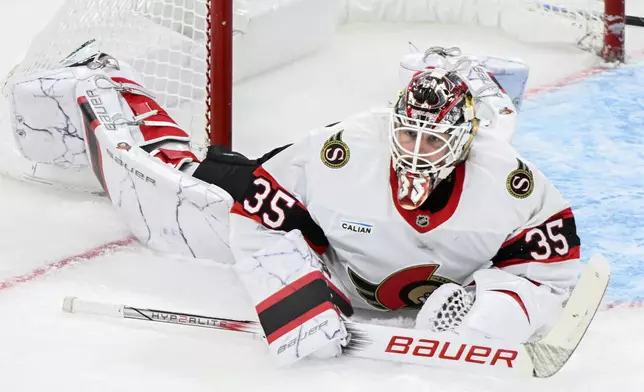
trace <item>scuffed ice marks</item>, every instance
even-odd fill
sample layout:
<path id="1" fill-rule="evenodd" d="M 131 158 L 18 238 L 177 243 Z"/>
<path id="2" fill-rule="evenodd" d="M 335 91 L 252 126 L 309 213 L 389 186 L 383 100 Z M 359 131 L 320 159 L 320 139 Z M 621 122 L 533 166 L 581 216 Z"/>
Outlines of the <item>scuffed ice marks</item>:
<path id="1" fill-rule="evenodd" d="M 22 154 L 32 162 L 54 164 L 63 168 L 87 166 L 88 162 L 86 157 L 80 116 L 74 97 L 75 78 L 62 73 L 58 76 L 54 75 L 17 83 L 12 86 L 13 122 L 16 142 Z"/>

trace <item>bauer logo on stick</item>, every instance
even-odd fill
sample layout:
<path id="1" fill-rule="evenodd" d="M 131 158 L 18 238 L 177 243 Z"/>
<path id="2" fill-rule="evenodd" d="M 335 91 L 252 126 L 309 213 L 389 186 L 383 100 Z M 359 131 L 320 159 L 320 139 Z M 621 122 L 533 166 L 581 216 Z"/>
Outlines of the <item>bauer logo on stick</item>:
<path id="1" fill-rule="evenodd" d="M 528 197 L 533 192 L 534 186 L 534 182 L 533 175 L 526 164 L 521 161 L 522 160 L 517 159 L 518 163 L 518 168 L 513 171 L 508 175 L 506 183 L 507 190 L 513 197 L 522 199 Z"/>
<path id="2" fill-rule="evenodd" d="M 322 148 L 320 156 L 323 163 L 329 168 L 338 169 L 344 167 L 349 162 L 350 156 L 350 151 L 348 145 L 341 140 L 343 130 L 340 131 L 325 142 Z"/>

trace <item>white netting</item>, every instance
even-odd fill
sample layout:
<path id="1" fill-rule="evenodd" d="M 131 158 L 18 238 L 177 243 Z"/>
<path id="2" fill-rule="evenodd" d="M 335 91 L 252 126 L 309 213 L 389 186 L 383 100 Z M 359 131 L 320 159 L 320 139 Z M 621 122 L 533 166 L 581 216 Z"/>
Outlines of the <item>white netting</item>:
<path id="1" fill-rule="evenodd" d="M 604 0 L 555 0 L 549 1 L 527 0 L 346 0 L 345 16 L 348 21 L 435 22 L 485 26 L 499 29 L 526 41 L 536 41 L 567 42 L 578 45 L 584 49 L 600 52 L 603 39 L 603 20 Z"/>
<path id="2" fill-rule="evenodd" d="M 531 5 L 527 11 L 533 13 L 542 20 L 545 17 L 563 27 L 562 29 L 554 28 L 547 34 L 555 40 L 564 38 L 568 40 L 572 40 L 581 48 L 592 51 L 599 55 L 603 47 L 604 35 L 604 0 L 554 0 L 549 2 L 539 1 L 530 1 Z M 544 23 L 544 30 L 550 27 L 551 23 Z M 564 29 L 569 26 L 573 29 Z M 526 30 L 524 26 L 522 30 Z"/>
<path id="3" fill-rule="evenodd" d="M 24 60 L 12 70 L 8 77 L 21 75 L 35 71 L 57 67 L 59 62 L 73 50 L 90 39 L 96 39 L 100 50 L 128 63 L 143 75 L 145 86 L 154 92 L 158 100 L 187 131 L 193 133 L 196 144 L 205 144 L 206 50 L 206 19 L 207 13 L 206 0 L 68 0 L 43 31 L 36 36 Z"/>

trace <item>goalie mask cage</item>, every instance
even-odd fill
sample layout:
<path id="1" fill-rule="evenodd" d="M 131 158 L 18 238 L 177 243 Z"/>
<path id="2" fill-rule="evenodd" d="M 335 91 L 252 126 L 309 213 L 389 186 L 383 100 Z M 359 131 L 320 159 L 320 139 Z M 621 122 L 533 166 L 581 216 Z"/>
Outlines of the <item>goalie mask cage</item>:
<path id="1" fill-rule="evenodd" d="M 67 0 L 43 31 L 35 37 L 24 60 L 11 71 L 8 78 L 58 66 L 59 61 L 80 45 L 91 39 L 96 39 L 102 51 L 130 64 L 142 75 L 145 86 L 155 93 L 157 99 L 187 132 L 192 133 L 193 148 L 203 151 L 209 144 L 231 145 L 232 111 L 232 84 L 233 8 L 242 10 L 253 7 L 253 1 L 211 0 Z M 578 27 L 580 31 L 578 44 L 594 51 L 608 61 L 624 61 L 624 0 L 554 0 L 547 2 L 532 0 L 424 0 L 425 7 L 434 7 L 451 16 L 437 20 L 449 23 L 456 22 L 480 23 L 480 14 L 464 17 L 467 13 L 521 8 L 548 16 Z M 345 12 L 350 22 L 358 9 L 379 4 L 384 8 L 392 4 L 384 0 L 338 0 L 339 13 Z M 538 25 L 531 34 L 540 34 Z"/>

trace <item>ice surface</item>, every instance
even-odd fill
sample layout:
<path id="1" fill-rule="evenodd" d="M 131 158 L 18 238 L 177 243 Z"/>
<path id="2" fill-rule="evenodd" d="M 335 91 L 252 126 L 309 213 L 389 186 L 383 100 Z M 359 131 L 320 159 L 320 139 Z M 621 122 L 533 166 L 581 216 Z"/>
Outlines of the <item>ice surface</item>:
<path id="1" fill-rule="evenodd" d="M 253 318 L 253 308 L 232 271 L 207 260 L 175 259 L 158 255 L 134 243 L 31 279 L 34 270 L 128 236 L 128 232 L 105 198 L 63 191 L 0 177 L 0 283 L 23 275 L 26 281 L 0 291 L 0 383 L 2 391 L 134 391 L 138 390 L 239 391 L 428 391 L 444 392 L 487 391 L 639 391 L 644 380 L 644 339 L 641 334 L 644 312 L 640 309 L 617 309 L 600 312 L 575 356 L 560 374 L 549 380 L 507 379 L 347 358 L 324 362 L 307 360 L 291 368 L 279 369 L 268 359 L 263 343 L 232 333 L 66 314 L 59 310 L 64 296 L 236 318 Z M 553 179 L 575 208 L 585 258 L 599 250 L 614 261 L 615 274 L 606 300 L 627 303 L 644 297 L 642 257 L 644 190 L 643 164 L 644 68 L 638 65 L 644 49 L 642 31 L 628 29 L 627 48 L 631 65 L 555 91 L 536 94 L 524 105 L 515 145 Z M 253 157 L 274 146 L 292 141 L 300 132 L 374 106 L 386 104 L 398 86 L 397 59 L 407 51 L 407 40 L 422 48 L 431 45 L 459 45 L 467 52 L 514 56 L 524 59 L 532 68 L 528 89 L 554 84 L 597 65 L 596 57 L 568 46 L 524 44 L 493 30 L 417 24 L 345 25 L 327 48 L 302 60 L 236 85 L 234 101 L 235 147 Z M 0 76 L 22 57 L 32 36 L 47 20 L 62 0 L 1 0 L 0 5 L 1 58 Z M 644 14 L 644 7 L 629 6 L 629 14 Z"/>

